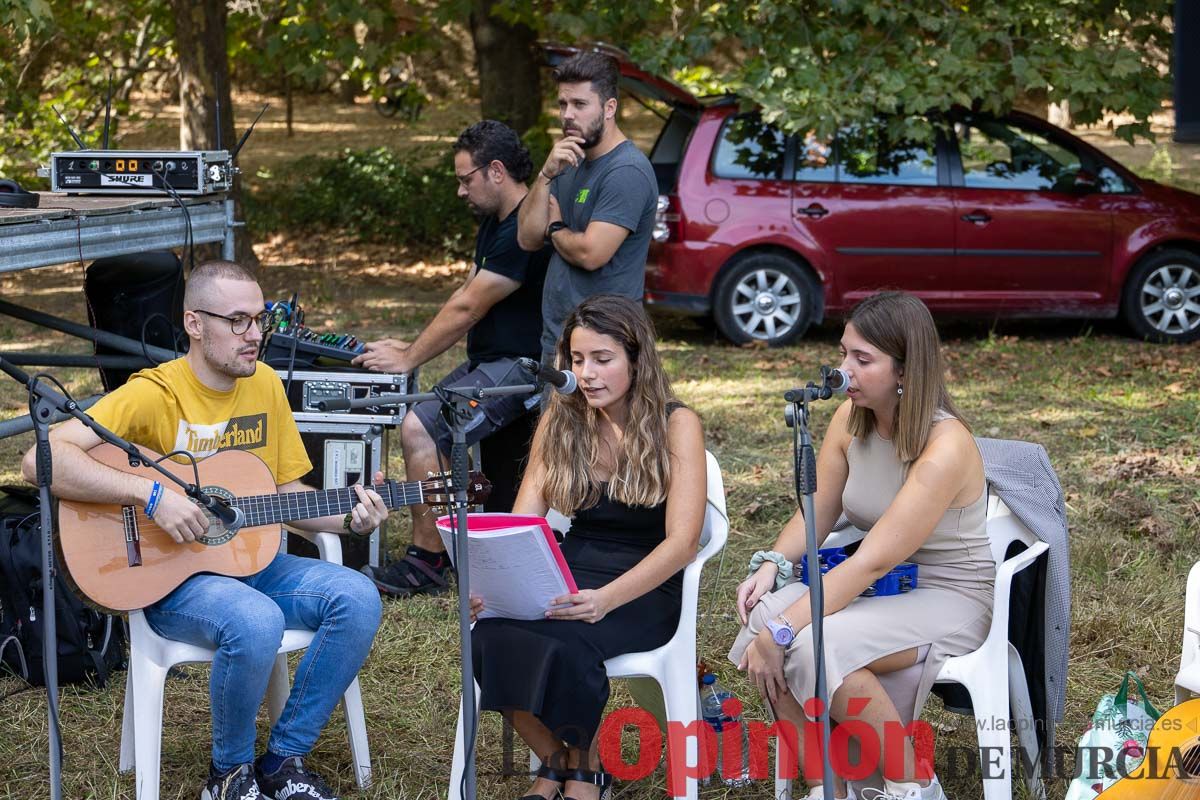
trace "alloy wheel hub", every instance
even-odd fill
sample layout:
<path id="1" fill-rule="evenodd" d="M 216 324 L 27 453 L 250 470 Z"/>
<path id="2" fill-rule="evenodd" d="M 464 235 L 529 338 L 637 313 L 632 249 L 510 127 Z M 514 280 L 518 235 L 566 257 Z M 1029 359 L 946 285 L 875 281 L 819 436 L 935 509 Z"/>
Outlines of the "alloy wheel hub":
<path id="1" fill-rule="evenodd" d="M 778 304 L 778 300 L 773 293 L 766 292 L 758 294 L 755 300 L 755 305 L 758 312 L 763 315 L 772 314 L 775 310 Z"/>
<path id="2" fill-rule="evenodd" d="M 1164 292 L 1162 301 L 1164 306 L 1170 310 L 1178 310 L 1184 306 L 1186 298 L 1184 291 L 1179 286 L 1174 286 Z"/>

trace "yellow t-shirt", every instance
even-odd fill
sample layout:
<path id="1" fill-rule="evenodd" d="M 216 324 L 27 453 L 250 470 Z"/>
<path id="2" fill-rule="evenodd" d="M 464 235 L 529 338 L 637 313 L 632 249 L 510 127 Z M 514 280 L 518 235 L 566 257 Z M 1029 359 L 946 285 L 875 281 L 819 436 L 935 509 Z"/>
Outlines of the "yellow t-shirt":
<path id="1" fill-rule="evenodd" d="M 223 450 L 244 449 L 264 460 L 279 485 L 300 478 L 312 469 L 278 375 L 260 362 L 254 375 L 236 380 L 233 390 L 221 392 L 201 384 L 185 358 L 179 358 L 132 375 L 127 383 L 100 399 L 87 413 L 118 435 L 161 454 L 183 449 L 199 459 Z"/>

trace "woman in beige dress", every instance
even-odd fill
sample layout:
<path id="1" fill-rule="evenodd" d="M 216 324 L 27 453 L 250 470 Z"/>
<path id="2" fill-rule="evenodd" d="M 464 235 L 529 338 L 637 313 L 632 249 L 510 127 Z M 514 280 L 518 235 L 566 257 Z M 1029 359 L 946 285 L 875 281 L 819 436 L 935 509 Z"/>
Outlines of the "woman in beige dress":
<path id="1" fill-rule="evenodd" d="M 817 541 L 824 541 L 843 511 L 854 526 L 868 532 L 855 552 L 824 575 L 825 661 L 832 720 L 868 723 L 876 739 L 860 751 L 886 753 L 897 726 L 916 718 L 945 658 L 973 651 L 983 642 L 989 628 L 995 571 L 985 530 L 986 497 L 983 462 L 970 431 L 950 399 L 944 383 L 939 337 L 926 306 L 912 295 L 889 291 L 866 299 L 850 314 L 841 340 L 842 368 L 849 376 L 848 399 L 836 410 L 818 454 L 815 505 Z M 730 653 L 730 660 L 748 673 L 778 720 L 792 722 L 800 737 L 801 776 L 809 779 L 808 800 L 824 800 L 819 764 L 804 768 L 805 703 L 814 695 L 815 677 L 808 589 L 797 580 L 806 539 L 804 518 L 798 510 L 781 532 L 771 551 L 755 553 L 749 577 L 738 588 L 736 607 L 743 626 Z M 875 796 L 900 800 L 941 800 L 945 797 L 929 763 L 918 763 L 910 737 L 903 741 L 903 764 L 881 763 L 885 787 Z M 901 562 L 918 564 L 918 588 L 894 596 L 861 597 L 863 591 Z M 916 687 L 899 709 L 880 683 L 880 676 L 901 671 L 911 674 Z M 854 798 L 842 777 L 835 775 L 834 798 Z"/>

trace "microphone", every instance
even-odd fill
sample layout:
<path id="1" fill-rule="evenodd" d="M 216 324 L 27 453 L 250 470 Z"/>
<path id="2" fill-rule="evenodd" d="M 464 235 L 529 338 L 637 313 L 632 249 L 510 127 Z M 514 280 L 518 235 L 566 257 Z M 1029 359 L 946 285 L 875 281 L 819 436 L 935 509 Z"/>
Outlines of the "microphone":
<path id="1" fill-rule="evenodd" d="M 807 387 L 792 389 L 785 393 L 784 397 L 786 402 L 793 403 L 807 400 L 830 399 L 832 395 L 845 393 L 849 387 L 849 375 L 840 369 L 823 366 L 820 368 L 821 380 L 820 384 L 810 382 Z"/>
<path id="2" fill-rule="evenodd" d="M 559 370 L 546 366 L 531 358 L 518 358 L 517 363 L 525 371 L 535 376 L 538 382 L 551 384 L 560 394 L 569 394 L 576 391 L 578 384 L 577 378 L 573 372 Z"/>
<path id="3" fill-rule="evenodd" d="M 849 386 L 849 375 L 842 370 L 837 368 L 831 369 L 826 373 L 826 367 L 822 367 L 821 369 L 824 380 L 824 386 L 828 387 L 831 392 L 835 394 L 841 394 L 846 392 Z"/>
<path id="4" fill-rule="evenodd" d="M 229 533 L 237 533 L 245 525 L 245 514 L 239 507 L 232 506 L 210 494 L 202 493 L 203 503 L 206 509 L 210 511 L 222 524 Z"/>

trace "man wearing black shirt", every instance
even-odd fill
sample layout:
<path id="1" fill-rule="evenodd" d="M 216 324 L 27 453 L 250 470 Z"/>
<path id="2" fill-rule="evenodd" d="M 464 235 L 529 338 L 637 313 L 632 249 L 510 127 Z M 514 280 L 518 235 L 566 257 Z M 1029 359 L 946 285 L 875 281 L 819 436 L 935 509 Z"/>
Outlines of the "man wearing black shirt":
<path id="1" fill-rule="evenodd" d="M 514 364 L 517 357 L 539 358 L 540 351 L 542 290 L 551 249 L 526 252 L 517 243 L 518 210 L 528 191 L 525 183 L 533 172 L 530 156 L 514 131 L 501 123 L 487 119 L 464 130 L 454 145 L 458 194 L 480 219 L 472 272 L 411 344 L 391 338 L 369 343 L 353 364 L 393 374 L 410 372 L 448 349 L 466 335 L 467 359 L 438 383 L 443 386 L 493 387 L 502 383 L 510 374 L 520 383 Z M 404 558 L 380 569 L 362 568 L 383 592 L 403 597 L 445 589 L 448 560 L 428 506 L 413 505 L 413 541 Z M 417 481 L 438 468 L 438 450 L 447 463 L 452 439 L 436 400 L 413 406 L 400 427 L 407 479 Z M 466 426 L 467 443 L 472 444 L 505 426 L 525 413 L 525 397 L 496 397 L 482 402 Z"/>

